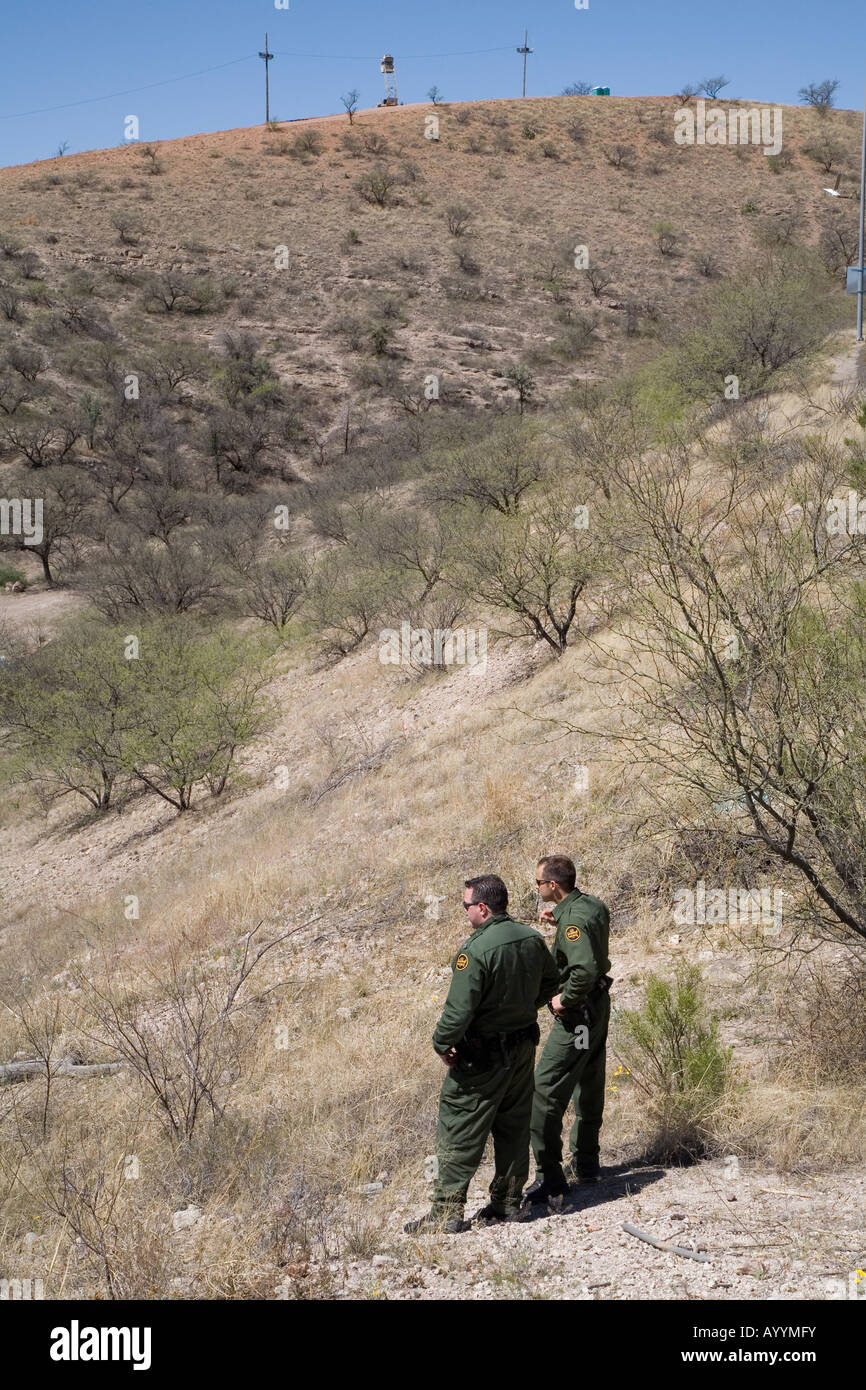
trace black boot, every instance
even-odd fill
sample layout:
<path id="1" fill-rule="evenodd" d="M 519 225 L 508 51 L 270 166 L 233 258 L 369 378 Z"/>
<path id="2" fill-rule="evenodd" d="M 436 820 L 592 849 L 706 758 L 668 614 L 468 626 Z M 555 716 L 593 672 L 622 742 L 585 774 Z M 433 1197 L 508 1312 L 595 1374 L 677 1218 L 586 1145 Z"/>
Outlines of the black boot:
<path id="1" fill-rule="evenodd" d="M 470 1223 L 464 1220 L 458 1215 L 449 1216 L 447 1212 L 438 1212 L 434 1209 L 425 1216 L 417 1220 L 406 1223 L 403 1228 L 404 1233 L 412 1235 L 425 1233 L 452 1234 L 461 1233 L 470 1230 Z"/>
<path id="2" fill-rule="evenodd" d="M 482 1227 L 486 1227 L 500 1224 L 509 1220 L 509 1213 L 502 1212 L 491 1204 L 487 1204 L 476 1213 L 472 1219 L 472 1223 Z"/>
<path id="3" fill-rule="evenodd" d="M 597 1183 L 601 1179 L 600 1166 L 597 1159 L 583 1158 L 573 1155 L 564 1170 L 565 1176 L 570 1183 L 583 1186 Z"/>
<path id="4" fill-rule="evenodd" d="M 560 1167 L 538 1177 L 523 1194 L 523 1205 L 537 1205 L 546 1204 L 551 1198 L 565 1195 L 568 1191 L 568 1184 Z"/>

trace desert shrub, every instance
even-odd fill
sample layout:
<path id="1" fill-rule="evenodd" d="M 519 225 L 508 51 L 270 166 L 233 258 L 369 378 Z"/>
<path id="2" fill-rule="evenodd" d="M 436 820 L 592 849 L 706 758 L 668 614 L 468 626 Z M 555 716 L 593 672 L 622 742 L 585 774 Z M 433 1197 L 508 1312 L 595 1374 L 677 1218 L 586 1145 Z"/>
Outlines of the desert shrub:
<path id="1" fill-rule="evenodd" d="M 33 251 L 27 250 L 20 254 L 17 262 L 20 273 L 25 281 L 33 281 L 39 279 L 43 268 L 38 256 Z"/>
<path id="2" fill-rule="evenodd" d="M 45 804 L 73 791 L 99 811 L 106 809 L 117 786 L 138 782 L 182 812 L 191 805 L 194 789 L 204 783 L 213 795 L 221 794 L 229 779 L 237 753 L 266 727 L 270 715 L 262 693 L 266 682 L 261 647 L 229 630 L 201 633 L 187 620 L 176 618 L 144 625 L 136 632 L 91 620 L 77 623 L 60 637 L 21 657 L 9 671 L 0 673 L 0 710 L 13 744 L 16 776 L 33 784 Z"/>
<path id="3" fill-rule="evenodd" d="M 595 298 L 599 299 L 613 282 L 613 276 L 601 265 L 591 265 L 586 272 L 586 277 Z"/>
<path id="4" fill-rule="evenodd" d="M 615 1009 L 616 1052 L 631 1074 L 631 1081 L 645 1096 L 652 1130 L 648 1136 L 648 1151 L 656 1161 L 688 1160 L 712 1151 L 714 1124 L 733 1091 L 732 1049 L 720 1045 L 717 1018 L 707 1014 L 699 967 L 681 960 L 677 965 L 673 982 L 652 973 L 647 978 L 643 1007 L 639 1010 Z"/>
<path id="5" fill-rule="evenodd" d="M 41 561 L 45 582 L 52 588 L 60 574 L 70 575 L 78 565 L 93 499 L 93 491 L 89 481 L 82 471 L 68 462 L 52 463 L 41 467 L 38 477 L 38 496 L 42 499 L 43 509 L 40 537 L 28 539 L 22 535 L 3 537 L 2 542 L 6 548 L 19 550 Z M 3 494 L 8 497 L 31 497 L 35 489 L 28 475 L 10 473 L 3 479 Z"/>
<path id="6" fill-rule="evenodd" d="M 832 207 L 825 212 L 822 220 L 818 246 L 819 255 L 830 272 L 834 273 L 851 264 L 855 264 L 858 248 L 858 219 L 853 209 Z"/>
<path id="7" fill-rule="evenodd" d="M 150 275 L 146 280 L 143 304 L 147 312 L 164 313 L 178 312 L 193 314 L 205 312 L 215 307 L 220 297 L 218 287 L 208 277 L 192 277 L 180 271 L 169 270 L 162 273 Z"/>
<path id="8" fill-rule="evenodd" d="M 771 174 L 778 175 L 789 168 L 792 164 L 793 158 L 790 151 L 786 150 L 782 150 L 779 154 L 774 154 L 766 156 L 766 166 Z"/>
<path id="9" fill-rule="evenodd" d="M 454 586 L 467 603 L 480 599 L 507 623 L 505 631 L 544 642 L 558 658 L 565 651 L 572 633 L 579 628 L 578 612 L 580 599 L 596 571 L 596 556 L 585 531 L 575 527 L 574 499 L 563 492 L 547 491 L 544 508 L 525 508 L 511 515 L 493 514 L 485 522 L 483 550 L 466 549 L 454 568 Z"/>
<path id="10" fill-rule="evenodd" d="M 663 146 L 670 146 L 673 142 L 673 135 L 670 126 L 665 122 L 658 122 L 648 128 L 648 138 Z"/>
<path id="11" fill-rule="evenodd" d="M 813 145 L 804 147 L 804 153 L 815 162 L 822 171 L 828 174 L 841 166 L 845 158 L 845 149 L 834 141 L 826 138 Z"/>
<path id="12" fill-rule="evenodd" d="M 662 256 L 673 256 L 678 242 L 678 238 L 673 224 L 667 221 L 658 221 L 653 228 L 658 249 Z"/>
<path id="13" fill-rule="evenodd" d="M 13 323 L 20 323 L 24 321 L 23 302 L 21 295 L 13 286 L 0 284 L 0 312 L 7 321 Z"/>
<path id="14" fill-rule="evenodd" d="M 26 588 L 27 582 L 26 577 L 23 572 L 10 564 L 0 559 L 0 588 L 8 583 L 18 583 Z"/>
<path id="15" fill-rule="evenodd" d="M 617 143 L 612 146 L 605 147 L 604 152 L 605 159 L 613 168 L 630 168 L 633 162 L 635 153 L 634 147 L 626 144 Z"/>
<path id="16" fill-rule="evenodd" d="M 118 233 L 118 238 L 123 244 L 132 245 L 137 244 L 144 226 L 132 211 L 120 209 L 112 215 L 111 224 Z"/>
<path id="17" fill-rule="evenodd" d="M 476 259 L 470 247 L 466 246 L 457 250 L 457 259 L 459 267 L 466 275 L 477 276 L 481 273 L 481 267 L 479 263 Z"/>
<path id="18" fill-rule="evenodd" d="M 302 131 L 297 135 L 292 148 L 292 152 L 296 157 L 307 158 L 317 158 L 322 152 L 323 147 L 320 133 L 315 130 Z"/>
<path id="19" fill-rule="evenodd" d="M 0 711 L 10 734 L 16 778 L 31 783 L 45 806 L 70 791 L 81 796 L 97 811 L 109 806 L 116 784 L 124 778 L 123 743 L 131 717 L 131 691 L 134 663 L 124 659 L 123 633 L 103 629 L 92 623 L 84 624 L 22 659 L 0 682 Z"/>
<path id="20" fill-rule="evenodd" d="M 20 342 L 10 346 L 7 350 L 5 357 L 6 365 L 29 382 L 35 382 L 39 375 L 43 374 L 48 368 L 48 358 L 43 350 L 25 342 Z"/>
<path id="21" fill-rule="evenodd" d="M 536 383 L 527 366 L 520 363 L 512 363 L 504 370 L 503 376 L 517 393 L 519 409 L 522 417 L 526 405 L 531 401 L 536 389 Z"/>
<path id="22" fill-rule="evenodd" d="M 504 515 L 516 513 L 523 497 L 532 486 L 547 476 L 547 466 L 544 451 L 537 436 L 525 422 L 510 419 L 490 430 L 483 439 L 460 443 L 434 451 L 427 461 L 431 476 L 425 486 L 426 493 L 435 502 L 470 502 Z"/>
<path id="23" fill-rule="evenodd" d="M 454 236 L 460 236 L 464 234 L 474 214 L 472 209 L 461 203 L 451 205 L 446 209 L 445 216 L 449 232 Z"/>
<path id="24" fill-rule="evenodd" d="M 123 763 L 129 774 L 181 812 L 191 805 L 195 788 L 203 783 L 214 796 L 220 795 L 227 785 L 237 753 L 268 726 L 271 714 L 263 693 L 267 681 L 263 647 L 229 630 L 212 629 L 204 636 L 187 620 L 174 619 L 143 630 L 139 659 L 129 664 L 135 668 L 131 705 L 132 725 L 123 747 Z"/>
<path id="25" fill-rule="evenodd" d="M 378 357 L 387 355 L 390 347 L 392 336 L 392 328 L 387 322 L 375 322 L 369 326 L 368 335 L 370 349 L 374 355 Z"/>
<path id="26" fill-rule="evenodd" d="M 373 630 L 385 608 L 391 588 L 387 571 L 377 566 L 359 565 L 354 555 L 343 551 L 326 553 L 321 559 L 314 572 L 307 593 L 305 613 L 320 634 L 322 655 L 332 659 L 347 655 L 356 649 Z"/>
<path id="27" fill-rule="evenodd" d="M 828 962 L 815 959 L 801 968 L 792 987 L 787 988 L 778 998 L 777 1013 L 792 1043 L 797 1067 L 820 1080 L 836 1082 L 846 1074 L 857 1073 L 866 1068 L 866 969 L 861 959 L 831 967 Z"/>
<path id="28" fill-rule="evenodd" d="M 356 188 L 363 199 L 371 205 L 383 208 L 391 206 L 394 201 L 393 191 L 399 182 L 397 176 L 393 171 L 380 166 L 369 171 L 357 181 Z"/>
<path id="29" fill-rule="evenodd" d="M 785 258 L 771 259 L 736 284 L 721 284 L 709 294 L 707 321 L 687 334 L 676 356 L 674 375 L 691 397 L 719 396 L 724 375 L 734 370 L 739 378 L 740 395 L 762 389 L 777 371 L 815 350 L 831 324 L 835 310 L 821 291 L 813 269 L 799 269 Z"/>
<path id="30" fill-rule="evenodd" d="M 143 621 L 162 615 L 202 611 L 210 614 L 226 607 L 226 588 L 213 554 L 213 537 L 207 528 L 190 529 L 180 524 L 172 524 L 160 538 L 147 533 L 153 524 L 143 512 L 132 514 L 140 520 L 140 526 L 117 523 L 105 528 L 99 549 L 92 558 L 82 578 L 82 586 L 99 612 L 112 621 L 130 621 L 134 616 Z M 189 499 L 181 499 L 185 511 L 174 522 L 183 521 Z"/>
<path id="31" fill-rule="evenodd" d="M 563 328 L 552 344 L 551 349 L 555 356 L 564 361 L 573 361 L 582 359 L 596 346 L 597 338 L 595 327 L 589 318 L 583 314 L 567 312 L 563 317 Z"/>
<path id="32" fill-rule="evenodd" d="M 364 146 L 367 152 L 379 158 L 388 152 L 388 145 L 386 139 L 377 131 L 373 129 L 365 129 L 363 135 Z"/>
<path id="33" fill-rule="evenodd" d="M 310 575 L 309 566 L 302 556 L 288 553 L 259 556 L 251 563 L 241 577 L 239 588 L 239 601 L 243 612 L 273 627 L 279 634 L 283 634 L 288 623 L 298 610 L 308 587 Z"/>
<path id="34" fill-rule="evenodd" d="M 155 147 L 148 144 L 139 148 L 139 154 L 145 164 L 147 171 L 150 175 L 157 175 L 163 173 L 163 166 L 160 160 L 158 147 Z"/>

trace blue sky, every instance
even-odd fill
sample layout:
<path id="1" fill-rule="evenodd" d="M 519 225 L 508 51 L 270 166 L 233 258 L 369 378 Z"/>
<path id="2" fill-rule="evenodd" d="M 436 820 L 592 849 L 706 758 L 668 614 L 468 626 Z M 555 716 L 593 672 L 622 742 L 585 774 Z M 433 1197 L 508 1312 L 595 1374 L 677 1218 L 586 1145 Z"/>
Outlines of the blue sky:
<path id="1" fill-rule="evenodd" d="M 138 115 L 143 142 L 254 124 L 263 120 L 263 64 L 255 55 L 270 35 L 272 114 L 281 119 L 340 111 L 340 93 L 358 87 L 362 106 L 375 105 L 383 93 L 377 59 L 387 50 L 396 54 L 401 100 L 423 100 L 434 82 L 449 100 L 520 95 L 521 61 L 515 50 L 528 24 L 530 36 L 528 95 L 553 95 L 575 79 L 609 85 L 616 95 L 659 95 L 723 71 L 732 81 L 724 96 L 793 104 L 800 86 L 827 77 L 840 79 L 837 105 L 862 109 L 866 71 L 862 0 L 622 0 L 590 0 L 588 9 L 576 11 L 573 0 L 314 0 L 288 0 L 289 9 L 276 9 L 274 0 L 69 0 L 65 3 L 8 5 L 0 23 L 3 81 L 0 91 L 0 166 L 51 157 L 64 140 L 72 152 L 123 143 L 125 116 Z"/>

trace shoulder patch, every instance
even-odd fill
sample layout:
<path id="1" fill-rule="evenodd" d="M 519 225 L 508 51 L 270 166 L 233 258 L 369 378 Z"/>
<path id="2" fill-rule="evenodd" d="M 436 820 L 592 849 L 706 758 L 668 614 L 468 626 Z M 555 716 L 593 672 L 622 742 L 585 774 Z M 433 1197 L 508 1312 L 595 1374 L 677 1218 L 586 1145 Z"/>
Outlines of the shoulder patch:
<path id="1" fill-rule="evenodd" d="M 468 966 L 469 958 L 465 953 L 459 953 L 455 962 L 455 969 L 458 971 L 464 970 Z"/>
<path id="2" fill-rule="evenodd" d="M 570 941 L 575 941 L 580 939 L 581 933 L 579 927 L 572 925 L 566 928 L 565 935 L 566 939 Z"/>

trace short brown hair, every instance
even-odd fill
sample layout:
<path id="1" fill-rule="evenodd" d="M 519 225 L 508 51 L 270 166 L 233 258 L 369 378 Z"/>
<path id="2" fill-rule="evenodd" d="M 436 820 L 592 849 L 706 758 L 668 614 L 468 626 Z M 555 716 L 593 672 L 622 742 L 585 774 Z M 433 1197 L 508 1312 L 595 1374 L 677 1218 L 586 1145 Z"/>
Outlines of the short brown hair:
<path id="1" fill-rule="evenodd" d="M 570 858 L 558 855 L 545 856 L 538 861 L 538 866 L 549 876 L 550 880 L 556 883 L 567 892 L 571 892 L 575 887 L 577 875 L 576 866 Z"/>

